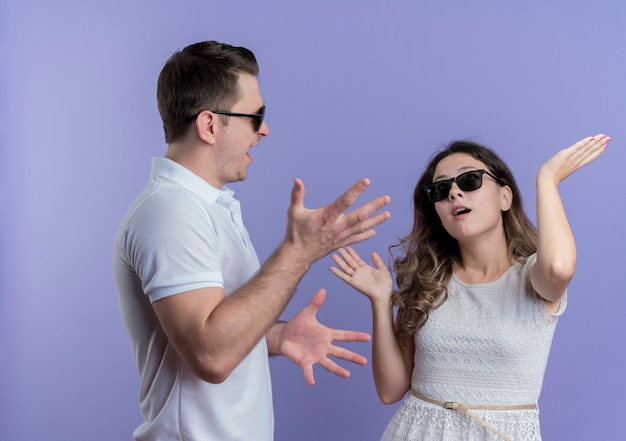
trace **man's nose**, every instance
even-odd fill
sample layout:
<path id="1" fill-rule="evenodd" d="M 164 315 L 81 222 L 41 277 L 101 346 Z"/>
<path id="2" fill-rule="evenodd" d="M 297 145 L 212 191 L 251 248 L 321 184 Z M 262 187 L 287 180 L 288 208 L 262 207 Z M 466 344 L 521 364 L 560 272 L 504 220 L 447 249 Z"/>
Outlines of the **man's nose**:
<path id="1" fill-rule="evenodd" d="M 259 135 L 264 136 L 264 137 L 269 135 L 270 131 L 269 125 L 264 120 L 258 132 Z"/>

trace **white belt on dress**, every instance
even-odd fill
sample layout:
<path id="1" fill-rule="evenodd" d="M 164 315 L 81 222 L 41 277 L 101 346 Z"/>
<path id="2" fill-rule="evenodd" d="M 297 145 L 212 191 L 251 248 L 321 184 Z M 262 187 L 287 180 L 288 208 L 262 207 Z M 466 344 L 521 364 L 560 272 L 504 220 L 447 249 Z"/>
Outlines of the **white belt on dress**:
<path id="1" fill-rule="evenodd" d="M 506 441 L 511 441 L 508 437 L 496 428 L 469 410 L 533 410 L 537 409 L 537 404 L 507 405 L 488 405 L 466 404 L 450 401 L 445 402 L 428 397 L 412 389 L 410 394 L 423 401 L 440 406 L 446 409 L 450 409 L 458 411 L 468 416 L 487 429 Z"/>

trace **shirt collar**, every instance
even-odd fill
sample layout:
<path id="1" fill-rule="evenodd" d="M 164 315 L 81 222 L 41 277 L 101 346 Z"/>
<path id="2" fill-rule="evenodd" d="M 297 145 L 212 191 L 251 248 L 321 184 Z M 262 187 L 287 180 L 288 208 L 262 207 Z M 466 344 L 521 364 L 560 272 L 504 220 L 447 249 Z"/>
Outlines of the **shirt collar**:
<path id="1" fill-rule="evenodd" d="M 213 203 L 217 201 L 227 201 L 233 199 L 234 191 L 225 186 L 220 189 L 214 187 L 185 167 L 167 158 L 161 157 L 152 157 L 152 168 L 150 174 L 151 178 L 160 176 L 177 183 L 205 200 L 209 203 Z"/>

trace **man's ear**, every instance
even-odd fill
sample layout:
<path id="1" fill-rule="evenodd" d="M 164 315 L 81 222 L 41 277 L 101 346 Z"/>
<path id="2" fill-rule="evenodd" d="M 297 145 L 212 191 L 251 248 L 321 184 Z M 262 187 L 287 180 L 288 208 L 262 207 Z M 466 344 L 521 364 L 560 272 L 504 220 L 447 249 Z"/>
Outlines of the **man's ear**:
<path id="1" fill-rule="evenodd" d="M 208 144 L 214 145 L 216 141 L 216 134 L 218 127 L 219 123 L 218 116 L 207 110 L 200 113 L 197 117 L 195 121 L 195 127 L 199 138 Z"/>

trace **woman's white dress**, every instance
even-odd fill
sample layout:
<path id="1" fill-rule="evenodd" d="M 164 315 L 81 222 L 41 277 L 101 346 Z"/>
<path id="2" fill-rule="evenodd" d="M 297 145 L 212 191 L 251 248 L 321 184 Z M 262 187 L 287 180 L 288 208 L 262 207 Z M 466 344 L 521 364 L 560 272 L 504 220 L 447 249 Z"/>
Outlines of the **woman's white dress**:
<path id="1" fill-rule="evenodd" d="M 412 388 L 423 395 L 441 401 L 488 405 L 516 405 L 538 403 L 546 365 L 558 317 L 566 307 L 565 295 L 556 314 L 549 314 L 543 301 L 533 292 L 528 274 L 537 257 L 533 254 L 524 264 L 516 263 L 497 280 L 489 283 L 469 285 L 452 276 L 448 288 L 448 298 L 442 306 L 432 311 L 427 322 L 415 335 L 415 365 L 412 376 Z M 382 438 L 383 441 L 481 441 L 502 439 L 463 413 L 425 402 L 409 394 L 389 424 Z M 515 441 L 540 441 L 539 410 L 471 410 L 477 415 Z"/>

